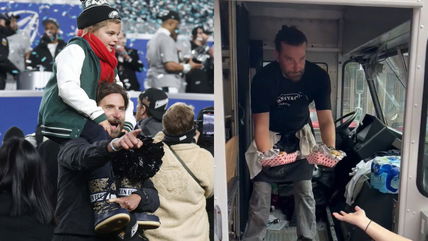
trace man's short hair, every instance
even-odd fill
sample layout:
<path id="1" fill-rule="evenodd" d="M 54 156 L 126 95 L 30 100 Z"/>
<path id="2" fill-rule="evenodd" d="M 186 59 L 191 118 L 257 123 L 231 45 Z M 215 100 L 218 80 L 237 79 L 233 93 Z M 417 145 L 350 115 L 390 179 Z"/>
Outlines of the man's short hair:
<path id="1" fill-rule="evenodd" d="M 299 30 L 294 26 L 289 27 L 285 25 L 283 25 L 281 29 L 277 33 L 275 39 L 275 47 L 278 52 L 282 51 L 281 50 L 281 42 L 282 42 L 289 45 L 298 46 L 304 43 L 307 43 L 307 39 L 303 32 Z"/>
<path id="2" fill-rule="evenodd" d="M 101 83 L 103 84 L 99 84 L 99 86 L 97 90 L 97 95 L 96 100 L 97 104 L 105 97 L 111 94 L 121 94 L 124 100 L 125 106 L 127 109 L 128 105 L 128 101 L 129 101 L 127 93 L 125 89 L 121 86 L 115 83 Z"/>
<path id="3" fill-rule="evenodd" d="M 59 28 L 59 24 L 58 23 L 55 19 L 51 18 L 50 18 L 43 20 L 43 21 L 42 23 L 45 28 L 46 26 L 46 25 L 50 23 L 50 24 L 54 24 L 57 28 Z"/>
<path id="4" fill-rule="evenodd" d="M 194 112 L 192 107 L 181 102 L 177 102 L 168 108 L 163 117 L 162 122 L 163 126 L 165 130 L 169 135 L 178 136 L 187 132 L 191 130 L 194 126 Z"/>

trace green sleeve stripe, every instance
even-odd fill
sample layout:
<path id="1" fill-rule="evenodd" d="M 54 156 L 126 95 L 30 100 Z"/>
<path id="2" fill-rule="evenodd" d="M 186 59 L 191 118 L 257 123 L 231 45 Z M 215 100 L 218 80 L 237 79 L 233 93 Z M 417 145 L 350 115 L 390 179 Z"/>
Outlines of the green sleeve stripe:
<path id="1" fill-rule="evenodd" d="M 105 114 L 104 113 L 95 119 L 94 120 L 96 123 L 100 123 L 105 120 L 107 120 L 107 118 Z"/>
<path id="2" fill-rule="evenodd" d="M 135 128 L 131 125 L 133 124 L 129 122 L 125 122 L 124 125 L 124 129 L 128 131 L 131 131 Z"/>

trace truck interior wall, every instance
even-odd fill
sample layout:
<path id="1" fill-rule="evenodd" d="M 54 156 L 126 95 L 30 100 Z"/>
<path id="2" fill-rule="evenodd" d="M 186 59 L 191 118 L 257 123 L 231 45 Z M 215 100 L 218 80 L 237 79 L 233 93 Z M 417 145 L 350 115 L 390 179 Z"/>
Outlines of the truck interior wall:
<path id="1" fill-rule="evenodd" d="M 293 18 L 284 18 L 265 16 L 251 16 L 250 21 L 250 38 L 253 39 L 263 40 L 265 44 L 264 48 L 273 54 L 274 46 L 274 41 L 275 35 L 282 25 L 295 26 L 299 29 L 304 32 L 308 40 L 308 48 L 337 48 L 338 42 L 338 20 L 333 20 Z M 266 59 L 274 57 L 270 55 L 266 55 Z"/>
<path id="2" fill-rule="evenodd" d="M 347 7 L 344 11 L 343 47 L 343 52 L 344 54 L 374 38 L 407 21 L 412 19 L 412 9 L 395 8 L 357 7 Z"/>
<path id="3" fill-rule="evenodd" d="M 340 108 L 337 105 L 336 100 L 339 89 L 338 91 L 338 54 L 340 53 L 334 52 L 314 52 L 310 51 L 308 52 L 308 56 L 307 58 L 313 62 L 326 63 L 328 64 L 328 73 L 330 77 L 331 81 L 331 99 L 333 117 L 336 119 L 340 116 L 335 116 L 336 110 L 336 108 Z"/>
<path id="4" fill-rule="evenodd" d="M 238 122 L 239 126 L 238 130 L 239 136 L 239 149 L 240 149 L 238 162 L 239 168 L 239 176 L 242 177 L 239 184 L 240 192 L 240 227 L 238 227 L 243 233 L 248 217 L 248 212 L 251 184 L 249 178 L 249 174 L 245 160 L 245 151 L 252 139 L 252 128 L 250 119 L 251 117 L 249 110 L 251 110 L 250 105 L 250 83 L 249 78 L 250 58 L 249 43 L 250 45 L 249 24 L 249 14 L 246 8 L 243 6 L 238 5 L 236 9 L 236 22 L 237 30 L 236 28 L 237 52 L 238 60 L 237 65 L 238 73 L 237 71 L 238 91 Z"/>

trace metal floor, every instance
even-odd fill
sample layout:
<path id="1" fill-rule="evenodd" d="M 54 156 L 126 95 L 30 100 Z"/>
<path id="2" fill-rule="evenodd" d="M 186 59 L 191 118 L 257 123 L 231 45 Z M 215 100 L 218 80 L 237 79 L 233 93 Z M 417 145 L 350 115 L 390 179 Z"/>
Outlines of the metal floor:
<path id="1" fill-rule="evenodd" d="M 289 222 L 285 220 L 285 217 L 280 210 L 273 210 L 269 218 L 270 223 L 268 226 L 265 238 L 263 239 L 266 241 L 297 241 L 296 226 L 289 226 Z M 327 228 L 327 224 L 323 222 L 317 222 L 317 241 L 329 241 L 328 231 Z M 277 222 L 271 222 L 276 219 Z"/>
<path id="2" fill-rule="evenodd" d="M 297 239 L 296 231 L 296 227 L 285 227 L 280 230 L 272 230 L 268 229 L 264 240 L 267 241 L 296 241 Z M 318 231 L 317 240 L 322 241 L 328 241 L 329 239 L 328 234 L 327 227 L 325 223 L 317 223 L 317 227 Z"/>

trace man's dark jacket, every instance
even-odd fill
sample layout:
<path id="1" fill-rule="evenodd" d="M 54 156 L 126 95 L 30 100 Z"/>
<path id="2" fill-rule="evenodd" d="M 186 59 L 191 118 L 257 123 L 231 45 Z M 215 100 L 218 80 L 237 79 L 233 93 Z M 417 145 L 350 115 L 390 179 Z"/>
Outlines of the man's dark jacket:
<path id="1" fill-rule="evenodd" d="M 50 43 L 51 42 L 48 36 L 45 33 L 41 39 L 39 44 L 33 49 L 29 58 L 30 62 L 30 63 L 27 64 L 32 67 L 34 71 L 36 68 L 36 70 L 40 69 L 40 65 L 43 66 L 44 70 L 47 71 L 52 71 L 53 63 L 54 65 L 55 58 L 58 54 L 66 45 L 66 44 L 63 40 L 59 39 L 58 40 L 58 44 L 55 51 L 55 55 L 53 57 L 48 47 L 48 43 Z"/>
<path id="2" fill-rule="evenodd" d="M 90 144 L 84 138 L 77 138 L 69 141 L 61 148 L 58 157 L 58 196 L 55 216 L 57 223 L 54 233 L 62 235 L 94 236 L 94 214 L 89 200 L 88 177 L 89 173 L 94 169 L 102 166 L 113 159 L 115 155 L 107 151 L 108 139 Z M 159 198 L 156 190 L 151 182 L 148 178 L 143 184 L 143 188 L 136 193 L 142 197 L 139 205 L 135 211 L 140 212 L 154 212 L 159 206 Z"/>

